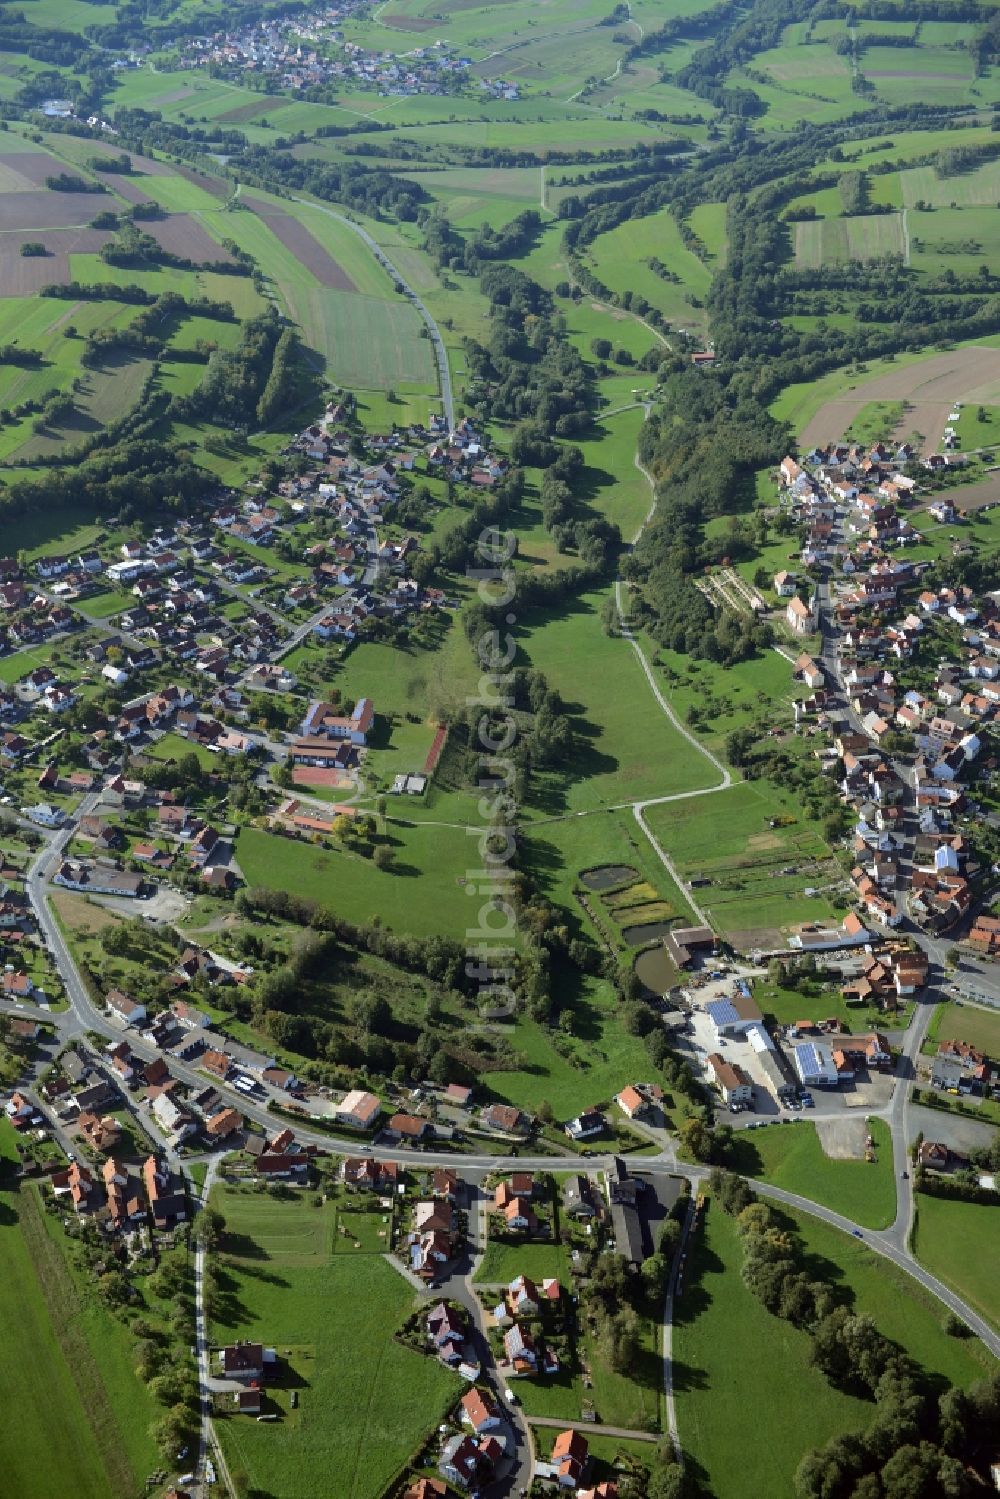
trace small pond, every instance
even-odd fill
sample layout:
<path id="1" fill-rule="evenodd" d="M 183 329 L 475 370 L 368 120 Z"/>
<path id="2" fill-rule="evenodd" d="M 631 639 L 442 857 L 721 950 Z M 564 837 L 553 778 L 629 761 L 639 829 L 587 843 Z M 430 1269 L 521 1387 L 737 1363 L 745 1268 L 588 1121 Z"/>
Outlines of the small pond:
<path id="1" fill-rule="evenodd" d="M 671 930 L 671 921 L 659 921 L 640 925 L 635 925 L 627 927 L 622 930 L 622 937 L 629 946 L 636 947 L 641 946 L 654 939 L 663 937 Z"/>
<path id="2" fill-rule="evenodd" d="M 640 954 L 636 960 L 635 969 L 636 975 L 647 991 L 659 997 L 663 995 L 676 980 L 676 972 L 665 951 L 660 945 Z M 644 928 L 632 928 L 633 931 L 642 931 Z"/>
<path id="3" fill-rule="evenodd" d="M 638 880 L 638 871 L 629 866 L 619 865 L 607 865 L 588 870 L 580 875 L 581 884 L 593 891 L 603 891 L 611 889 L 628 881 Z"/>

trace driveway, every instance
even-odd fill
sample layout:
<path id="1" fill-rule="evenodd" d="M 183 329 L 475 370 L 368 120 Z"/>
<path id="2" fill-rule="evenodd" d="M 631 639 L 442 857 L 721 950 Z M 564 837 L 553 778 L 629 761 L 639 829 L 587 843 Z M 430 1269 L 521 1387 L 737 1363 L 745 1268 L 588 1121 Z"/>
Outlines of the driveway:
<path id="1" fill-rule="evenodd" d="M 960 1154 L 967 1154 L 972 1150 L 991 1144 L 997 1133 L 996 1128 L 989 1123 L 917 1104 L 911 1104 L 908 1111 L 909 1137 L 908 1144 L 912 1144 L 918 1132 L 922 1132 L 925 1140 L 941 1142 Z"/>

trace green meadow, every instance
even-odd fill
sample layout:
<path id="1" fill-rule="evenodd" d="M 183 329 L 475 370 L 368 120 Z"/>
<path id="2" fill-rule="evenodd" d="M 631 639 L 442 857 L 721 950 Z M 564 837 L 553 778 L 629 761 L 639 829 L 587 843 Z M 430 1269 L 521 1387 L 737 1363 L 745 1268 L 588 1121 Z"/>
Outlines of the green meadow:
<path id="1" fill-rule="evenodd" d="M 215 1425 L 231 1469 L 242 1476 L 244 1488 L 308 1499 L 328 1495 L 331 1473 L 342 1499 L 378 1499 L 461 1391 L 460 1381 L 440 1364 L 398 1343 L 394 1335 L 416 1303 L 412 1286 L 377 1253 L 332 1255 L 332 1208 L 315 1207 L 310 1199 L 278 1203 L 217 1188 L 211 1200 L 226 1218 L 227 1231 L 216 1266 L 220 1290 L 210 1332 L 215 1343 L 245 1336 L 278 1347 L 281 1361 L 277 1378 L 268 1390 L 265 1409 L 279 1419 L 265 1424 L 232 1414 Z M 291 1390 L 298 1390 L 297 1406 L 291 1407 Z"/>

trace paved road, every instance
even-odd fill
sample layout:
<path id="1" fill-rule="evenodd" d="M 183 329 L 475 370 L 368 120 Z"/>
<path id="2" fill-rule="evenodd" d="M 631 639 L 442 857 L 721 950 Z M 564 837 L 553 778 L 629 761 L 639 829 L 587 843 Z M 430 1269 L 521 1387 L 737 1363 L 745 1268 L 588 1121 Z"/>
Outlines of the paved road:
<path id="1" fill-rule="evenodd" d="M 532 1438 L 524 1413 L 518 1404 L 513 1406 L 504 1398 L 504 1385 L 497 1368 L 486 1330 L 484 1312 L 472 1280 L 486 1250 L 488 1197 L 476 1183 L 468 1188 L 467 1249 L 451 1268 L 450 1274 L 438 1284 L 437 1293 L 462 1305 L 466 1311 L 473 1329 L 472 1341 L 481 1371 L 482 1380 L 491 1387 L 509 1425 L 513 1439 L 512 1465 L 503 1477 L 489 1486 L 488 1493 L 496 1499 L 530 1490 L 534 1469 L 534 1452 Z"/>
<path id="2" fill-rule="evenodd" d="M 151 1042 L 131 1031 L 124 1032 L 93 1006 L 47 905 L 39 871 L 52 856 L 53 848 L 68 836 L 64 830 L 50 838 L 32 866 L 28 881 L 38 920 L 50 944 L 71 1005 L 69 1012 L 45 1013 L 44 1019 L 56 1026 L 65 1041 L 87 1030 L 114 1040 L 126 1034 L 134 1053 L 145 1061 L 163 1055 Z M 415 1167 L 458 1167 L 471 1178 L 500 1170 L 553 1171 L 559 1157 L 522 1155 L 507 1157 L 393 1148 L 369 1146 L 372 1155 Z M 915 1261 L 907 1247 L 900 1244 L 896 1226 L 885 1232 L 861 1231 L 868 1246 L 891 1259 L 964 1320 L 994 1354 L 1000 1358 L 1000 1339 L 976 1312 Z M 807 1198 L 758 1182 L 754 1189 L 812 1215 L 850 1234 L 859 1226 Z M 220 1085 L 243 1115 L 271 1134 L 277 1119 L 262 1106 Z M 643 1169 L 654 1169 L 658 1165 L 683 1172 L 693 1183 L 706 1180 L 709 1173 L 704 1167 L 677 1166 L 672 1152 L 663 1152 L 660 1156 L 643 1158 Z M 307 1121 L 295 1122 L 296 1133 L 304 1140 L 327 1149 L 350 1149 L 349 1144 L 309 1128 Z M 180 1080 L 197 1089 L 203 1088 L 206 1079 L 194 1069 L 168 1056 L 169 1066 Z M 613 1157 L 606 1155 L 589 1158 L 588 1171 L 607 1171 Z M 464 1296 L 472 1296 L 475 1307 L 479 1307 L 466 1277 Z M 12 1011 L 25 1012 L 25 1007 L 4 1005 Z"/>
<path id="3" fill-rule="evenodd" d="M 689 1197 L 687 1201 L 681 1239 L 674 1260 L 669 1280 L 663 1316 L 663 1343 L 662 1352 L 664 1372 L 664 1385 L 667 1421 L 667 1431 L 678 1458 L 683 1465 L 683 1453 L 677 1418 L 672 1363 L 673 1309 L 694 1215 L 693 1199 Z"/>
<path id="4" fill-rule="evenodd" d="M 359 224 L 334 210 L 298 196 L 293 200 L 327 215 L 347 227 L 363 241 L 390 276 L 400 283 L 409 299 L 420 314 L 428 330 L 436 361 L 442 401 L 449 431 L 454 430 L 455 422 L 453 393 L 447 353 L 438 325 L 422 300 L 374 238 Z"/>

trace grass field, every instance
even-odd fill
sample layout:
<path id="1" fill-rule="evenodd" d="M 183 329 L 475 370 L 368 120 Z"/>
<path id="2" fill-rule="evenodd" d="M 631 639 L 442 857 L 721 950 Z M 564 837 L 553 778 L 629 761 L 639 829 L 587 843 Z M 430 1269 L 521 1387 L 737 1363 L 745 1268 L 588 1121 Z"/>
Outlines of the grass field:
<path id="1" fill-rule="evenodd" d="M 912 1246 L 920 1261 L 995 1326 L 1000 1327 L 1000 1307 L 998 1303 L 995 1268 L 1000 1254 L 1000 1211 L 995 1207 L 935 1198 L 922 1194 L 917 1197 L 917 1213 Z"/>
<path id="2" fill-rule="evenodd" d="M 869 444 L 885 439 L 886 434 L 894 432 L 898 425 L 904 421 L 905 409 L 903 402 L 875 401 L 864 406 L 853 419 L 844 437 L 845 441 Z"/>
<path id="3" fill-rule="evenodd" d="M 986 161 L 970 171 L 951 176 L 939 176 L 932 166 L 913 167 L 899 172 L 903 202 L 907 208 L 915 207 L 919 200 L 929 204 L 934 208 L 944 209 L 956 206 L 962 208 L 971 206 L 994 207 L 1000 199 L 1000 161 Z"/>
<path id="4" fill-rule="evenodd" d="M 869 1406 L 834 1389 L 809 1363 L 809 1335 L 770 1315 L 745 1287 L 739 1274 L 743 1256 L 733 1221 L 711 1205 L 700 1233 L 690 1244 L 683 1294 L 675 1303 L 674 1370 L 678 1425 L 687 1451 L 710 1493 L 766 1495 L 771 1499 L 793 1499 L 792 1476 L 803 1453 L 837 1433 L 863 1428 L 871 1417 Z M 767 1370 L 767 1380 L 754 1381 L 752 1370 Z"/>
<path id="5" fill-rule="evenodd" d="M 951 270 L 957 274 L 974 276 L 983 262 L 992 258 L 1000 244 L 1000 215 L 995 206 L 969 206 L 930 212 L 913 209 L 907 211 L 912 250 L 911 261 L 915 268 L 936 274 Z"/>
<path id="6" fill-rule="evenodd" d="M 561 1244 L 532 1243 L 520 1245 L 497 1242 L 490 1240 L 475 1277 L 475 1281 L 489 1284 L 508 1285 L 521 1273 L 538 1283 L 549 1277 L 555 1277 L 566 1287 L 569 1282 L 568 1254 Z"/>
<path id="7" fill-rule="evenodd" d="M 879 1229 L 889 1226 L 896 1214 L 896 1191 L 889 1129 L 882 1120 L 872 1119 L 869 1127 L 876 1146 L 877 1163 L 833 1159 L 824 1152 L 812 1121 L 798 1122 L 784 1127 L 774 1126 L 748 1134 L 744 1131 L 737 1136 L 739 1157 L 736 1168 L 748 1176 L 757 1176 L 781 1188 L 809 1198 L 840 1213 L 864 1227 Z"/>
<path id="8" fill-rule="evenodd" d="M 255 1193 L 243 1193 L 227 1189 L 220 1193 L 227 1231 L 233 1243 L 252 1240 L 262 1260 L 278 1260 L 292 1268 L 321 1267 L 328 1263 L 332 1250 L 336 1211 L 330 1203 L 320 1209 L 299 1207 Z"/>
<path id="9" fill-rule="evenodd" d="M 279 1204 L 218 1189 L 211 1200 L 238 1229 L 239 1237 L 224 1246 L 220 1308 L 210 1333 L 216 1342 L 237 1336 L 256 1338 L 292 1352 L 287 1361 L 288 1375 L 269 1393 L 268 1404 L 280 1419 L 267 1425 L 233 1416 L 216 1425 L 231 1467 L 245 1475 L 243 1486 L 296 1499 L 318 1499 L 330 1493 L 331 1475 L 336 1475 L 336 1493 L 344 1499 L 378 1499 L 417 1445 L 460 1391 L 460 1382 L 438 1364 L 397 1343 L 393 1335 L 414 1305 L 413 1288 L 378 1254 L 324 1257 L 319 1240 L 328 1234 L 332 1215 L 304 1199 Z M 289 1389 L 299 1387 L 298 1409 L 289 1408 Z M 284 1221 L 279 1228 L 271 1208 L 279 1209 Z"/>
<path id="10" fill-rule="evenodd" d="M 817 1257 L 818 1276 L 845 1287 L 855 1312 L 872 1316 L 886 1335 L 906 1350 L 939 1389 L 946 1383 L 964 1387 L 976 1380 L 993 1374 L 997 1364 L 979 1341 L 954 1338 L 943 1331 L 948 1309 L 913 1278 L 854 1238 L 796 1210 L 788 1214 L 801 1238 L 807 1253 Z M 920 1212 L 928 1199 L 919 1197 Z M 933 1206 L 952 1206 L 933 1202 Z"/>
<path id="11" fill-rule="evenodd" d="M 17 1419 L 3 1422 L 0 1446 L 6 1481 L 28 1496 L 72 1492 L 95 1498 L 132 1495 L 157 1458 L 145 1428 L 156 1412 L 151 1399 L 132 1374 L 129 1335 L 96 1304 L 83 1306 L 60 1247 L 58 1226 L 48 1224 L 32 1186 L 18 1192 L 0 1192 L 0 1240 L 4 1269 L 0 1298 L 0 1315 L 7 1330 L 9 1353 L 0 1376 L 0 1398 Z M 4 1121 L 2 1147 L 7 1151 L 11 1131 Z"/>
<path id="12" fill-rule="evenodd" d="M 203 769 L 210 770 L 217 768 L 219 757 L 193 741 L 176 733 L 170 732 L 162 736 L 150 750 L 151 758 L 163 760 L 178 760 L 191 755 L 195 757 Z"/>
<path id="13" fill-rule="evenodd" d="M 710 272 L 706 265 L 682 243 L 676 222 L 669 211 L 664 209 L 647 217 L 629 221 L 596 238 L 589 248 L 588 259 L 598 277 L 614 292 L 620 294 L 628 290 L 639 293 L 672 324 L 697 330 L 704 329 L 706 316 L 702 305 L 710 283 Z M 679 279 L 679 283 L 663 280 L 647 264 L 652 257 L 661 260 Z"/>
<path id="14" fill-rule="evenodd" d="M 891 254 L 903 256 L 905 249 L 902 218 L 896 214 L 882 214 L 797 222 L 794 226 L 795 265 L 801 268 L 816 268 L 823 265 L 878 259 Z"/>
<path id="15" fill-rule="evenodd" d="M 396 860 L 394 869 L 378 870 L 370 860 L 335 849 L 327 850 L 254 829 L 244 828 L 237 843 L 237 858 L 249 884 L 283 889 L 320 902 L 353 922 L 367 923 L 377 911 L 388 927 L 421 935 L 438 934 L 461 939 L 470 923 L 475 924 L 477 908 L 468 898 L 463 888 L 467 871 L 477 868 L 475 845 L 463 828 L 391 824 L 390 833 Z"/>
<path id="16" fill-rule="evenodd" d="M 835 1390 L 809 1363 L 810 1337 L 768 1313 L 743 1285 L 739 1273 L 743 1255 L 732 1220 L 710 1206 L 702 1235 L 692 1245 L 683 1295 L 676 1304 L 674 1344 L 678 1421 L 688 1451 L 715 1494 L 760 1493 L 779 1499 L 792 1499 L 794 1471 L 804 1451 L 823 1444 L 830 1435 L 866 1428 L 872 1417 L 872 1406 Z M 943 1332 L 944 1308 L 912 1279 L 855 1240 L 801 1213 L 787 1215 L 803 1243 L 813 1276 L 834 1284 L 856 1312 L 873 1316 L 884 1333 L 904 1347 L 933 1381 L 967 1385 L 986 1374 L 990 1356 L 974 1342 L 950 1338 Z M 753 1369 L 767 1369 L 767 1379 L 756 1384 L 747 1375 Z"/>
<path id="17" fill-rule="evenodd" d="M 717 265 L 724 264 L 727 246 L 726 227 L 726 205 L 722 203 L 704 203 L 696 206 L 690 216 L 690 225 L 705 247 L 709 260 Z"/>
<path id="18" fill-rule="evenodd" d="M 699 902 L 724 931 L 735 933 L 758 928 L 784 928 L 803 921 L 828 919 L 833 912 L 825 895 L 805 896 L 803 885 L 819 886 L 837 876 L 829 861 L 829 850 L 811 822 L 804 820 L 798 798 L 768 783 L 741 783 L 712 796 L 646 810 L 650 828 L 685 877 L 708 877 L 715 888 L 699 892 Z M 792 876 L 781 872 L 792 867 Z"/>
<path id="19" fill-rule="evenodd" d="M 640 666 L 626 641 L 605 635 L 599 619 L 604 594 L 589 594 L 568 602 L 560 616 L 529 613 L 519 622 L 517 636 L 530 663 L 543 672 L 573 713 L 580 750 L 565 773 L 553 770 L 538 777 L 541 792 L 533 797 L 536 809 L 545 815 L 564 810 L 579 811 L 645 796 L 664 795 L 714 784 L 719 776 L 712 766 L 678 734 L 648 689 Z"/>
<path id="20" fill-rule="evenodd" d="M 563 993 L 563 1003 L 572 1010 L 573 1034 L 569 1040 L 523 1015 L 511 1027 L 502 1027 L 512 1046 L 525 1060 L 519 1069 L 487 1073 L 483 1080 L 493 1095 L 516 1106 L 534 1111 L 542 1099 L 551 1104 L 556 1120 L 568 1120 L 579 1111 L 581 1097 L 590 1102 L 609 1100 L 631 1079 L 649 1073 L 648 1055 L 640 1039 L 628 1035 L 618 1021 L 615 993 L 607 983 L 587 978 L 573 991 Z M 563 979 L 568 991 L 570 979 Z"/>

